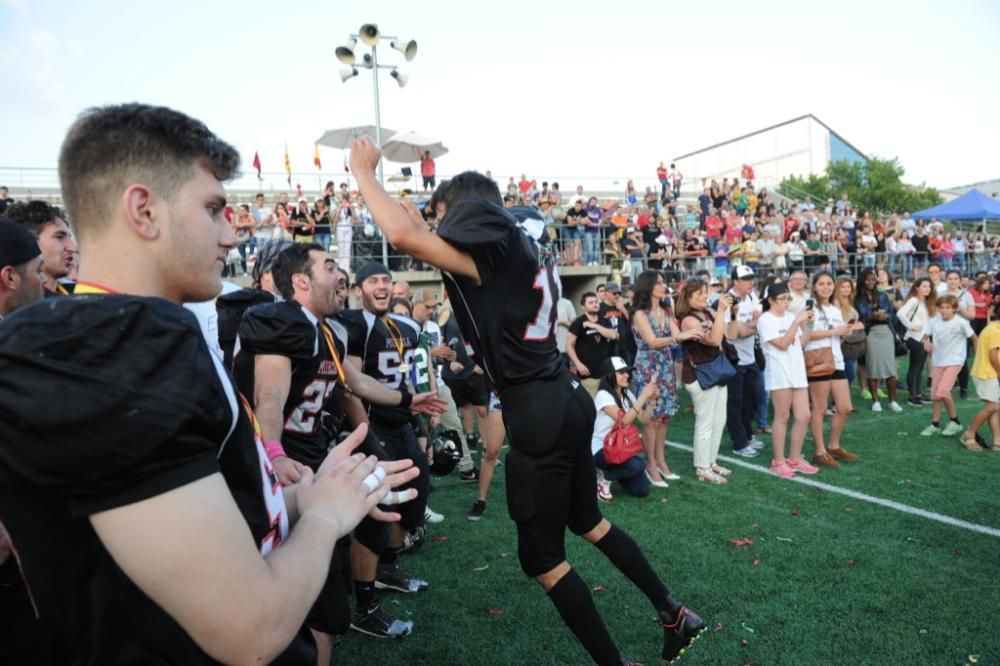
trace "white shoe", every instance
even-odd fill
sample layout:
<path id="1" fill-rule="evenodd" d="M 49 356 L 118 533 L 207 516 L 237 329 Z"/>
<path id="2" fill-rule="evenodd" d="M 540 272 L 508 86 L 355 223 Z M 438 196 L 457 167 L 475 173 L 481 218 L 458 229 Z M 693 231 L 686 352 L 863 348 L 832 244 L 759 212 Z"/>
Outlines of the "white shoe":
<path id="1" fill-rule="evenodd" d="M 425 522 L 433 524 L 441 523 L 445 518 L 442 514 L 438 513 L 432 510 L 429 506 L 425 508 Z"/>
<path id="2" fill-rule="evenodd" d="M 903 408 L 895 401 L 889 402 L 889 407 L 893 412 L 898 413 L 903 412 Z"/>
<path id="3" fill-rule="evenodd" d="M 872 406 L 872 411 L 878 413 L 882 412 L 882 407 L 880 403 L 879 402 L 875 402 Z"/>
<path id="4" fill-rule="evenodd" d="M 755 435 L 753 435 L 749 441 L 749 445 L 755 449 L 762 450 L 767 445 Z"/>
<path id="5" fill-rule="evenodd" d="M 647 478 L 650 482 L 652 486 L 662 488 L 667 488 L 669 487 L 668 483 L 659 478 L 654 480 L 646 471 L 645 473 Z"/>

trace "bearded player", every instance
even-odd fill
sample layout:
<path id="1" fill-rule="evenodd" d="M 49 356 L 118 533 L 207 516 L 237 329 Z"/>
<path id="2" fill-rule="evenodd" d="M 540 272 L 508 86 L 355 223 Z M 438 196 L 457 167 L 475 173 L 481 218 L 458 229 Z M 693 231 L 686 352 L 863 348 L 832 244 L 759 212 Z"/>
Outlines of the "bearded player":
<path id="1" fill-rule="evenodd" d="M 519 561 L 524 572 L 541 585 L 572 632 L 599 666 L 627 664 L 610 636 L 594 604 L 591 590 L 565 559 L 564 528 L 590 541 L 651 600 L 663 629 L 662 658 L 673 662 L 704 630 L 703 620 L 672 597 L 632 538 L 601 516 L 595 494 L 596 474 L 590 446 L 596 407 L 581 384 L 564 370 L 555 341 L 556 304 L 562 292 L 553 253 L 542 243 L 542 222 L 524 224 L 504 208 L 495 182 L 475 172 L 462 173 L 450 181 L 444 196 L 448 211 L 433 234 L 414 210 L 402 208 L 391 199 L 373 176 L 381 154 L 367 137 L 353 141 L 350 166 L 376 222 L 394 248 L 440 268 L 463 333 L 472 344 L 492 386 L 500 393 L 511 447 L 506 466 L 508 512 L 517 525 Z M 535 217 L 529 209 L 521 217 Z"/>

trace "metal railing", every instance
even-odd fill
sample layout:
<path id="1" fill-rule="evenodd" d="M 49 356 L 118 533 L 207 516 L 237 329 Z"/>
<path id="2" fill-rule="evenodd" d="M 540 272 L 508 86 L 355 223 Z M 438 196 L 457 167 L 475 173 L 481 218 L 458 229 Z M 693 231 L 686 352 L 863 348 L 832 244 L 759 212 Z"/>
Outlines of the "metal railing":
<path id="1" fill-rule="evenodd" d="M 994 272 L 1000 269 L 1000 249 L 971 252 L 951 257 L 933 257 L 928 254 L 904 254 L 862 251 L 850 253 L 828 246 L 815 250 L 794 251 L 783 255 L 747 257 L 738 252 L 716 254 L 714 241 L 705 250 L 688 252 L 676 246 L 672 237 L 664 244 L 653 243 L 652 249 L 644 244 L 640 256 L 629 256 L 622 244 L 625 229 L 604 224 L 594 232 L 564 224 L 550 224 L 546 226 L 547 242 L 557 257 L 560 266 L 589 268 L 587 274 L 619 275 L 625 283 L 633 283 L 642 271 L 651 268 L 664 271 L 672 280 L 681 280 L 703 271 L 718 277 L 728 276 L 736 265 L 748 265 L 761 276 L 774 275 L 784 278 L 797 269 L 811 273 L 821 270 L 855 275 L 865 268 L 885 269 L 893 276 L 910 280 L 925 274 L 929 263 L 936 263 L 946 270 L 954 268 L 969 276 L 981 271 Z M 293 237 L 286 233 L 285 239 L 316 242 L 326 246 L 341 266 L 349 266 L 352 273 L 368 261 L 382 261 L 382 234 L 374 225 L 368 224 L 332 225 L 330 233 Z M 394 271 L 436 270 L 389 246 L 389 268 Z M 251 239 L 230 255 L 230 262 L 238 274 L 246 260 L 252 258 L 261 245 L 271 240 Z"/>

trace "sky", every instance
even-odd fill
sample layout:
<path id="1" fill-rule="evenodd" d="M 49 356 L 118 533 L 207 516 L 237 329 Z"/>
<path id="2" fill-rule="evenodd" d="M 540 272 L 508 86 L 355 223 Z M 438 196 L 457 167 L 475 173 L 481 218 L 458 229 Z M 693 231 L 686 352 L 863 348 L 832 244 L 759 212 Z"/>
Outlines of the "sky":
<path id="1" fill-rule="evenodd" d="M 196 116 L 240 151 L 247 173 L 257 150 L 265 172 L 281 172 L 286 142 L 297 181 L 343 176 L 343 153 L 322 147 L 323 175 L 312 166 L 313 143 L 326 129 L 374 123 L 371 71 L 342 83 L 334 50 L 364 23 L 377 23 L 384 34 L 418 40 L 418 56 L 410 63 L 382 41 L 378 58 L 409 75 L 409 85 L 400 89 L 384 70 L 380 77 L 382 126 L 439 138 L 451 151 L 436 161 L 439 174 L 490 169 L 495 177 L 520 176 L 561 182 L 565 191 L 584 176 L 652 184 L 658 162 L 811 112 L 868 156 L 897 157 L 906 170 L 905 181 L 944 188 L 1000 177 L 1000 90 L 995 75 L 1000 56 L 1000 2 L 985 0 L 816 3 L 719 0 L 713 3 L 624 0 L 615 3 L 461 2 L 258 2 L 0 0 L 0 75 L 3 89 L 0 167 L 55 167 L 63 134 L 79 112 L 91 106 L 130 101 L 163 104 Z"/>

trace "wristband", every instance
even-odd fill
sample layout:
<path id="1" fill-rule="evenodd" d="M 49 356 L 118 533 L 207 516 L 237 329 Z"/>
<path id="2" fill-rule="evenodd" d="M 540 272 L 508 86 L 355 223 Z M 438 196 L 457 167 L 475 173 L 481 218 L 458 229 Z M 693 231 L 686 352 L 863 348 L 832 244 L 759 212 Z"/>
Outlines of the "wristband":
<path id="1" fill-rule="evenodd" d="M 278 440 L 263 440 L 264 449 L 269 460 L 273 461 L 276 457 L 287 456 L 280 441 Z"/>
<path id="2" fill-rule="evenodd" d="M 408 409 L 411 405 L 413 400 L 413 395 L 409 391 L 405 390 L 400 390 L 401 398 L 400 402 L 398 406 Z"/>

